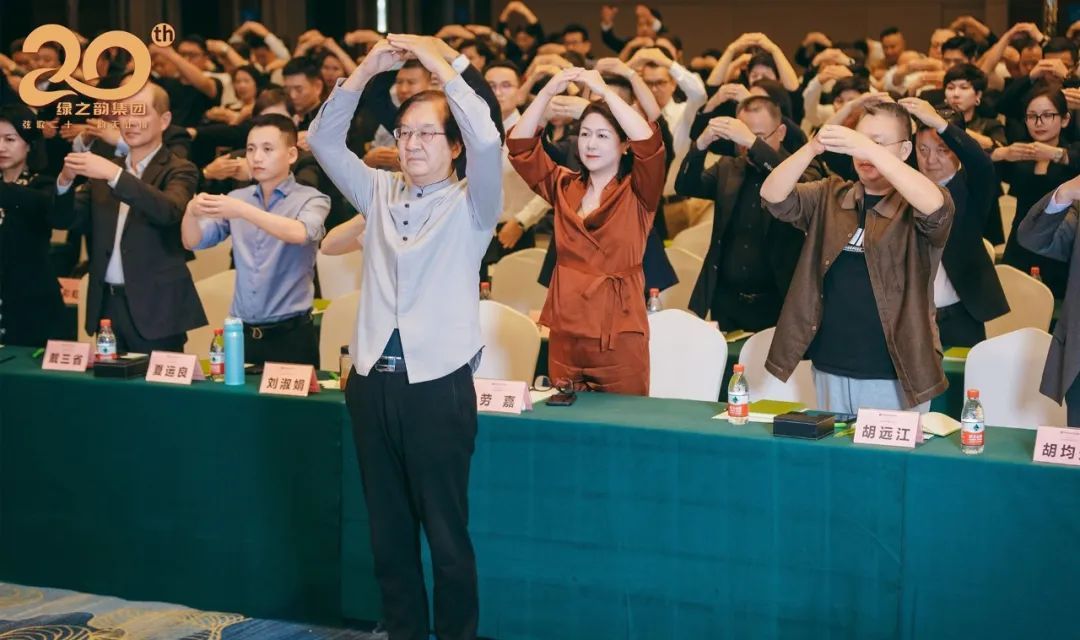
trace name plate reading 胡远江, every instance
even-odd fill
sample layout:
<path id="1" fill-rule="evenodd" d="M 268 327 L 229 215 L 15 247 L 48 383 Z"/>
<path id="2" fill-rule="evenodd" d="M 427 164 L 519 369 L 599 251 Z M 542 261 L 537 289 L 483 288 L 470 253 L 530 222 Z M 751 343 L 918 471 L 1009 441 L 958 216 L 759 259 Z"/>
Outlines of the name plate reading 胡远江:
<path id="1" fill-rule="evenodd" d="M 870 444 L 902 448 L 913 448 L 924 440 L 920 426 L 920 413 L 910 411 L 891 411 L 872 409 L 859 409 L 854 432 L 854 443 L 859 444 Z"/>

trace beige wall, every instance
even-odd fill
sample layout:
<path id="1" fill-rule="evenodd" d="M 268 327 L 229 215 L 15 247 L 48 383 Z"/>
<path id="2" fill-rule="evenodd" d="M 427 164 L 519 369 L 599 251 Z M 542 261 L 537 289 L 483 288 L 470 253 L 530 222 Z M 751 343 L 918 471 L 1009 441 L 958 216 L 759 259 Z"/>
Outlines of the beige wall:
<path id="1" fill-rule="evenodd" d="M 682 38 L 688 56 L 713 46 L 722 49 L 739 34 L 749 31 L 764 31 L 790 55 L 807 31 L 824 31 L 837 40 L 850 41 L 861 35 L 876 35 L 886 26 L 898 26 L 906 33 L 909 47 L 926 50 L 932 29 L 962 15 L 972 15 L 986 22 L 997 34 L 1004 30 L 1007 12 L 1007 0 L 810 0 L 696 0 L 662 1 L 652 0 L 663 15 L 667 28 Z M 571 22 L 579 22 L 589 28 L 595 53 L 607 56 L 607 48 L 600 42 L 599 15 L 602 2 L 590 0 L 535 0 L 527 3 L 538 16 L 546 28 L 553 31 Z M 633 3 L 618 3 L 620 9 L 616 23 L 616 33 L 625 38 L 632 37 L 634 28 Z M 495 0 L 492 13 L 497 16 L 506 2 Z"/>

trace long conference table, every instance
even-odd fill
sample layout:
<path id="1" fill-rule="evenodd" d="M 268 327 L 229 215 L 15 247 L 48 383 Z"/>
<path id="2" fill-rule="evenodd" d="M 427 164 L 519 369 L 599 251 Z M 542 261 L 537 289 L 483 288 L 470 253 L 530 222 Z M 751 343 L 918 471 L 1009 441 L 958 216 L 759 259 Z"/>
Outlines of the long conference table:
<path id="1" fill-rule="evenodd" d="M 1031 463 L 1035 432 L 990 427 L 983 456 L 962 456 L 956 436 L 931 440 L 913 451 L 856 446 L 848 436 L 809 441 L 774 438 L 767 424 L 737 426 L 711 419 L 724 405 L 591 394 L 567 408 L 540 406 L 522 416 L 481 414 L 470 487 L 471 530 L 478 558 L 482 636 L 501 639 L 708 638 L 960 638 L 1077 637 L 1074 607 L 1080 596 L 1080 469 Z M 341 392 L 325 391 L 308 398 L 260 397 L 254 377 L 243 388 L 205 382 L 189 387 L 100 379 L 88 374 L 44 372 L 27 349 L 0 348 L 0 580 L 324 624 L 378 619 L 380 609 L 352 435 Z"/>

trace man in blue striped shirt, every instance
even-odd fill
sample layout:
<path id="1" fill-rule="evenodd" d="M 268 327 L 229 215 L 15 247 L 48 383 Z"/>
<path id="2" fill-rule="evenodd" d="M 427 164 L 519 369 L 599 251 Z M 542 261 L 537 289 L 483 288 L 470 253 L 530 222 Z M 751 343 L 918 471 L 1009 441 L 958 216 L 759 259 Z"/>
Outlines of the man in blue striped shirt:
<path id="1" fill-rule="evenodd" d="M 324 223 L 330 208 L 330 198 L 314 188 L 298 184 L 289 169 L 298 157 L 296 127 L 289 118 L 274 113 L 255 117 L 248 136 L 246 158 L 255 184 L 231 192 L 226 196 L 199 193 L 188 205 L 182 224 L 183 243 L 190 250 L 208 249 L 231 235 L 237 280 L 230 314 L 243 320 L 245 328 L 245 360 L 259 366 L 267 361 L 319 365 L 318 339 L 311 315 L 314 292 L 314 265 L 319 242 L 325 234 Z"/>

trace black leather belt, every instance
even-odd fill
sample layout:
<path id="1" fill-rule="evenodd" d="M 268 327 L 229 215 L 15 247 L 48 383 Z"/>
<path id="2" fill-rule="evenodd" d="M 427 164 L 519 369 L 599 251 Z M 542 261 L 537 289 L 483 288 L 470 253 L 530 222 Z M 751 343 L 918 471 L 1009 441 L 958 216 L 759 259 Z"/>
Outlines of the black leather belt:
<path id="1" fill-rule="evenodd" d="M 245 333 L 257 340 L 262 339 L 266 334 L 292 330 L 313 322 L 310 311 L 306 313 L 274 323 L 260 324 L 244 324 Z"/>
<path id="2" fill-rule="evenodd" d="M 125 296 L 125 285 L 120 285 L 108 283 L 105 283 L 105 290 L 108 295 L 115 296 Z"/>

